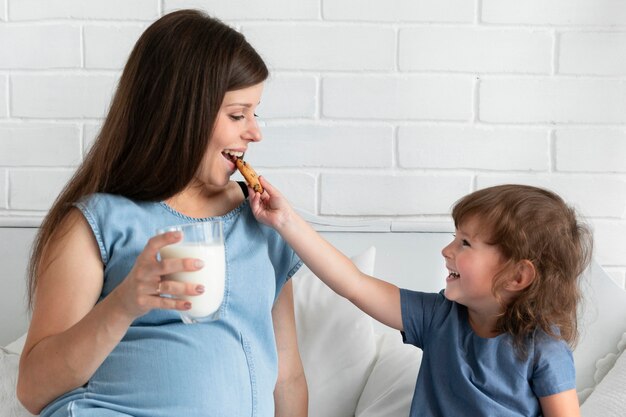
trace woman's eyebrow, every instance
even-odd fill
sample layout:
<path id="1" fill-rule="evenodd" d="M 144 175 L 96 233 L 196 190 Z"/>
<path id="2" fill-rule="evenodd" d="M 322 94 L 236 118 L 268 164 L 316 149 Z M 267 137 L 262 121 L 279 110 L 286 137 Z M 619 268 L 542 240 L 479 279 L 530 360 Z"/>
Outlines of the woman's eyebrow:
<path id="1" fill-rule="evenodd" d="M 252 107 L 253 104 L 249 103 L 242 103 L 236 102 L 234 103 L 230 103 L 225 105 L 225 107 L 240 106 L 242 106 L 248 108 Z M 257 104 L 258 105 L 260 104 L 260 100 Z"/>
<path id="2" fill-rule="evenodd" d="M 227 104 L 226 107 L 238 106 L 242 106 L 247 108 L 252 107 L 252 104 L 248 103 L 230 103 L 232 104 Z"/>

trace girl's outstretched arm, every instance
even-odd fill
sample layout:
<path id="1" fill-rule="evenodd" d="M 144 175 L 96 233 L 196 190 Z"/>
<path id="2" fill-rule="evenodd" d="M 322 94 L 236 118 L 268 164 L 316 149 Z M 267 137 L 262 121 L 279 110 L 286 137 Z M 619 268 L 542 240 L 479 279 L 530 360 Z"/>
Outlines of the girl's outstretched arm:
<path id="1" fill-rule="evenodd" d="M 580 411 L 578 399 L 576 391 L 574 389 L 544 397 L 540 397 L 539 399 L 544 417 L 580 417 Z"/>
<path id="2" fill-rule="evenodd" d="M 400 292 L 397 286 L 365 274 L 358 270 L 351 260 L 324 239 L 301 217 L 296 213 L 285 198 L 270 184 L 263 177 L 259 177 L 265 191 L 261 194 L 250 190 L 250 203 L 254 214 L 257 220 L 276 229 L 311 270 L 315 274 L 334 291 L 349 300 L 368 315 L 389 326 L 403 331 L 400 304 Z"/>

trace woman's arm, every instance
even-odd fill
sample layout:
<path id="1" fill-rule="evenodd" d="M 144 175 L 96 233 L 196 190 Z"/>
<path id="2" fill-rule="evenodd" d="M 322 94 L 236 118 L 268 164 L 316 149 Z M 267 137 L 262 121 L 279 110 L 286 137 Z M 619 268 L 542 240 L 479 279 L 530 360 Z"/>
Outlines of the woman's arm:
<path id="1" fill-rule="evenodd" d="M 544 417 L 580 417 L 580 412 L 577 394 L 575 390 L 573 389 L 545 397 L 540 397 L 539 399 L 542 411 Z"/>
<path id="2" fill-rule="evenodd" d="M 97 243 L 89 226 L 80 212 L 75 208 L 62 223 L 51 239 L 40 261 L 34 300 L 34 308 L 26 342 L 21 356 L 17 388 L 18 398 L 31 413 L 37 414 L 52 400 L 69 391 L 85 384 L 122 338 L 133 320 L 154 308 L 169 308 L 184 309 L 184 301 L 162 298 L 155 293 L 161 276 L 171 270 L 183 270 L 183 261 L 165 264 L 158 263 L 155 256 L 160 247 L 179 240 L 173 233 L 152 238 L 140 256 L 128 277 L 107 297 L 96 305 L 103 287 L 103 268 Z M 165 281 L 161 287 L 163 292 L 178 294 L 189 290 Z M 191 261 L 186 259 L 185 270 L 196 270 Z"/>
<path id="3" fill-rule="evenodd" d="M 285 284 L 278 297 L 273 308 L 272 313 L 278 356 L 278 377 L 274 392 L 275 412 L 275 417 L 306 417 L 308 413 L 308 389 L 303 367 L 298 349 L 293 300 L 293 285 L 291 280 Z"/>
<path id="4" fill-rule="evenodd" d="M 367 275 L 358 270 L 351 260 L 324 239 L 305 221 L 293 210 L 285 198 L 270 184 L 262 177 L 258 177 L 265 190 L 263 194 L 251 192 L 250 200 L 253 213 L 258 220 L 276 229 L 317 277 L 326 283 L 333 291 L 346 298 L 367 314 L 379 321 L 398 330 L 403 330 L 400 303 L 400 290 L 394 285 Z"/>

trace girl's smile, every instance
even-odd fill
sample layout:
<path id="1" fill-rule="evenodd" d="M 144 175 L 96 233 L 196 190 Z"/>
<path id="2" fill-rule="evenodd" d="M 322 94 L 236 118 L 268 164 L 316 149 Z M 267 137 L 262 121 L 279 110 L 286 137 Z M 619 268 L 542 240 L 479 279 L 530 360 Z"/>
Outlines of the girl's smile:
<path id="1" fill-rule="evenodd" d="M 459 226 L 453 241 L 442 250 L 449 273 L 446 279 L 445 297 L 468 307 L 471 315 L 475 314 L 483 316 L 497 315 L 502 309 L 492 290 L 494 277 L 501 271 L 504 259 L 498 247 L 487 243 L 484 231 L 476 217 L 472 217 Z"/>

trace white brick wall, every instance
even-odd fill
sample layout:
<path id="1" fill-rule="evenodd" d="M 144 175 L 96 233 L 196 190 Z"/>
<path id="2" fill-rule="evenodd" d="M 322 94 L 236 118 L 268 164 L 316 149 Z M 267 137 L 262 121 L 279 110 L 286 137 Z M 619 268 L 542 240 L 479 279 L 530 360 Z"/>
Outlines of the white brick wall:
<path id="1" fill-rule="evenodd" d="M 573 203 L 595 228 L 597 258 L 620 286 L 626 285 L 626 109 L 626 2 L 611 0 L 398 0 L 391 3 L 383 0 L 244 0 L 236 2 L 209 0 L 0 0 L 0 218 L 43 215 L 96 137 L 121 70 L 134 43 L 146 26 L 163 13 L 186 7 L 202 8 L 241 30 L 265 58 L 272 71 L 259 111 L 264 129 L 264 143 L 253 147 L 247 156 L 302 209 L 319 216 L 392 222 L 395 228 L 417 229 L 431 227 L 450 228 L 448 212 L 454 201 L 474 189 L 508 181 L 551 187 Z"/>
<path id="2" fill-rule="evenodd" d="M 412 120 L 471 121 L 473 97 L 472 98 L 473 77 L 465 75 L 398 75 L 394 74 L 382 75 L 376 74 L 360 75 L 328 75 L 322 79 L 322 115 L 328 118 L 371 120 L 390 120 L 395 121 Z"/>

